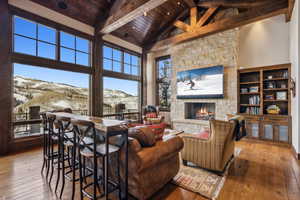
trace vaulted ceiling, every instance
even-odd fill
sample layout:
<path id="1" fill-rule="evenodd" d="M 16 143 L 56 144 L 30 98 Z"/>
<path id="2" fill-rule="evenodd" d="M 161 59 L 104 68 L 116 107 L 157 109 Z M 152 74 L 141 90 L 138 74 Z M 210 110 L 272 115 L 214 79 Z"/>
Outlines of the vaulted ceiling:
<path id="1" fill-rule="evenodd" d="M 219 14 L 218 18 L 214 17 L 218 13 L 230 8 L 234 8 L 240 14 L 236 16 L 237 20 L 226 23 L 237 23 L 232 26 L 244 24 L 240 22 L 247 19 L 250 23 L 252 17 L 258 20 L 278 14 L 286 14 L 288 21 L 294 4 L 294 0 L 30 0 L 32 1 L 87 24 L 95 27 L 96 33 L 100 33 L 104 34 L 109 33 L 140 46 L 148 46 L 159 39 L 165 39 L 171 36 L 173 30 L 177 27 L 184 26 L 183 30 L 189 33 L 203 31 L 203 25 L 211 24 L 218 20 L 224 20 L 227 16 L 224 14 Z M 200 22 L 201 26 L 189 26 L 189 20 L 192 13 L 189 9 L 197 7 L 196 11 L 195 20 Z M 211 28 L 218 28 L 213 25 Z M 173 40 L 168 41 L 173 43 Z"/>

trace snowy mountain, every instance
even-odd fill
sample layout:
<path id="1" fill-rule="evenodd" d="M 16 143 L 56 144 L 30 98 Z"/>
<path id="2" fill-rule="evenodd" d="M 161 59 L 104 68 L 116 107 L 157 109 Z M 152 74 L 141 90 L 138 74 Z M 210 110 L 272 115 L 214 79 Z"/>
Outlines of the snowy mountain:
<path id="1" fill-rule="evenodd" d="M 28 112 L 29 107 L 34 106 L 40 106 L 42 111 L 48 110 L 59 109 L 68 107 L 74 110 L 88 110 L 88 96 L 89 92 L 88 88 L 82 88 L 60 83 L 49 82 L 40 80 L 32 79 L 20 76 L 14 76 L 14 112 L 19 113 Z M 104 102 L 107 104 L 103 105 L 108 108 L 114 108 L 114 104 L 120 103 L 121 102 L 126 104 L 126 109 L 134 109 L 138 107 L 138 97 L 128 94 L 122 91 L 116 90 L 104 89 Z"/>

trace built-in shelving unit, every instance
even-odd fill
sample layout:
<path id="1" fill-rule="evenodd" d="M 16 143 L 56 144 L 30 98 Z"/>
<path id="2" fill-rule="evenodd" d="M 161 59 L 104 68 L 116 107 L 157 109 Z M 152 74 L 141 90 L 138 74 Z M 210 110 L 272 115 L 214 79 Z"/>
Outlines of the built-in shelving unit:
<path id="1" fill-rule="evenodd" d="M 283 65 L 270 66 L 238 70 L 238 110 L 239 114 L 244 115 L 247 123 L 248 136 L 253 138 L 276 141 L 277 142 L 291 143 L 290 112 L 290 101 L 291 97 L 290 92 L 290 64 L 281 64 Z"/>

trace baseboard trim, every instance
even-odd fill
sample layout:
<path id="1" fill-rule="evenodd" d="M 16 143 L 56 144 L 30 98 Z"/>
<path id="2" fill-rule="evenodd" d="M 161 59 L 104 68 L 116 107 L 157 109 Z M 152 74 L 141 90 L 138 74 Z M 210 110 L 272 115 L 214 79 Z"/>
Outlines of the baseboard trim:
<path id="1" fill-rule="evenodd" d="M 292 152 L 296 159 L 299 160 L 300 160 L 300 153 L 297 153 L 293 145 L 292 146 Z"/>

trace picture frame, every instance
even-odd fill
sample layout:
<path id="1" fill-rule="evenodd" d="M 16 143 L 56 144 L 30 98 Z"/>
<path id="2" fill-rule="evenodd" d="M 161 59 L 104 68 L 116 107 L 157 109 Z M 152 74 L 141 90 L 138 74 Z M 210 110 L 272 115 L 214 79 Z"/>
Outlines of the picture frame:
<path id="1" fill-rule="evenodd" d="M 280 91 L 282 92 L 276 92 L 276 99 L 279 100 L 287 100 L 287 92 L 283 91 L 284 92 Z"/>

